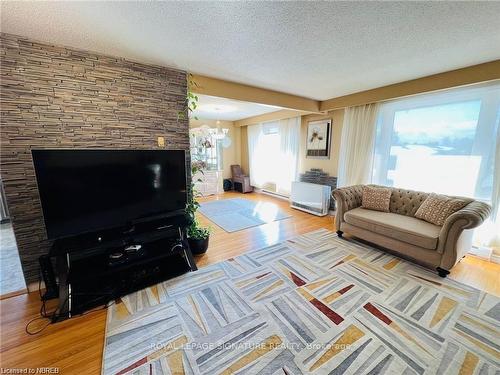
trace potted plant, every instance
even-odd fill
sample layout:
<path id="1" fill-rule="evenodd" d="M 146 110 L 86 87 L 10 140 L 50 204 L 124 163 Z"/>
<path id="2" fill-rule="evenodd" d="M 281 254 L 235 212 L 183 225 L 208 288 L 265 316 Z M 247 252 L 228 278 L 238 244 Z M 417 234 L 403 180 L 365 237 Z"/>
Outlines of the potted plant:
<path id="1" fill-rule="evenodd" d="M 188 241 L 191 251 L 193 255 L 200 255 L 206 253 L 209 245 L 210 228 L 206 227 L 201 227 L 198 221 L 195 219 L 193 223 L 188 227 L 187 231 Z"/>
<path id="2" fill-rule="evenodd" d="M 196 198 L 200 195 L 194 187 L 194 181 L 189 185 L 188 200 L 186 207 L 186 213 L 189 215 L 191 222 L 187 229 L 187 237 L 190 248 L 193 255 L 199 255 L 203 254 L 207 251 L 209 243 L 209 237 L 211 229 L 208 227 L 202 227 L 197 219 L 195 214 L 200 205 Z M 191 166 L 191 173 L 193 180 L 199 171 L 203 175 L 203 168 L 205 167 L 205 163 L 201 161 L 192 161 Z M 196 181 L 203 181 L 199 177 Z"/>
<path id="3" fill-rule="evenodd" d="M 203 176 L 203 169 L 206 168 L 206 164 L 200 160 L 193 160 L 191 164 L 191 175 L 192 179 L 191 183 L 188 187 L 188 199 L 186 207 L 186 212 L 190 219 L 190 224 L 187 229 L 187 240 L 193 255 L 199 255 L 203 254 L 207 251 L 209 243 L 209 237 L 211 229 L 208 227 L 202 227 L 197 219 L 195 214 L 200 205 L 196 198 L 200 195 L 194 187 L 194 182 L 193 180 L 199 171 Z M 182 111 L 178 112 L 178 120 L 189 118 L 193 113 L 196 110 L 199 98 L 193 91 L 198 86 L 193 79 L 193 75 L 189 72 L 188 77 L 187 88 L 188 88 L 185 101 L 185 106 Z M 196 180 L 201 183 L 201 177 Z M 198 119 L 195 115 L 194 119 Z"/>

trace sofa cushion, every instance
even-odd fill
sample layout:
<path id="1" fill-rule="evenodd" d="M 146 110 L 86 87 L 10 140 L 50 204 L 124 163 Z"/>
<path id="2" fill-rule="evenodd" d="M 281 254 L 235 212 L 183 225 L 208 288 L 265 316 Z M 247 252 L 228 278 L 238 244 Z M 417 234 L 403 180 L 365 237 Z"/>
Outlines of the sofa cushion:
<path id="1" fill-rule="evenodd" d="M 413 217 L 391 213 L 369 210 L 359 207 L 345 212 L 344 220 L 348 223 L 385 236 L 428 249 L 435 250 L 437 247 L 438 239 L 441 227 Z"/>
<path id="2" fill-rule="evenodd" d="M 369 186 L 364 186 L 362 194 L 362 207 L 366 209 L 374 210 L 378 211 L 389 212 L 390 199 L 392 192 L 390 188 L 377 187 Z"/>
<path id="3" fill-rule="evenodd" d="M 393 213 L 407 216 L 414 217 L 416 212 L 422 203 L 424 202 L 428 195 L 428 193 L 426 193 L 410 190 L 398 188 L 392 188 L 392 192 L 390 205 L 389 212 Z"/>
<path id="4" fill-rule="evenodd" d="M 436 225 L 443 225 L 446 220 L 450 215 L 466 206 L 470 201 L 464 199 L 435 194 L 431 193 L 415 213 L 415 217 Z"/>

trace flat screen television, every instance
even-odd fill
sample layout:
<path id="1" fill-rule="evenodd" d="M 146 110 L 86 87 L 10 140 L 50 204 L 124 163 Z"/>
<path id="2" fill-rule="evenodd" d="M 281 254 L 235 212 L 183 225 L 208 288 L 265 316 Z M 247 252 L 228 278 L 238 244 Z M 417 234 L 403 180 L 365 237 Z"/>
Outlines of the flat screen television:
<path id="1" fill-rule="evenodd" d="M 47 235 L 50 240 L 86 233 L 132 225 L 138 222 L 170 216 L 179 213 L 185 209 L 187 197 L 186 180 L 186 165 L 185 150 L 145 150 L 45 149 L 32 151 L 33 160 Z"/>

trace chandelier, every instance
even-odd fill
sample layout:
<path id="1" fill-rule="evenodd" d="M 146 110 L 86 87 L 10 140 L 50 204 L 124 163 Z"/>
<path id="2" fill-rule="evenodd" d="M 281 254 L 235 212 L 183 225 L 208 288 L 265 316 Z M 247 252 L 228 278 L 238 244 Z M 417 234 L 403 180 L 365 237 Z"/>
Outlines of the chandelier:
<path id="1" fill-rule="evenodd" d="M 207 125 L 203 125 L 196 128 L 191 129 L 191 133 L 200 143 L 206 147 L 206 145 L 212 144 L 211 140 L 222 140 L 222 147 L 226 148 L 231 145 L 231 140 L 228 135 L 229 129 L 227 128 L 222 128 L 218 127 L 216 128 L 212 128 Z"/>
<path id="2" fill-rule="evenodd" d="M 210 135 L 216 139 L 222 140 L 223 139 L 227 136 L 229 129 L 225 128 L 210 128 L 209 131 Z"/>

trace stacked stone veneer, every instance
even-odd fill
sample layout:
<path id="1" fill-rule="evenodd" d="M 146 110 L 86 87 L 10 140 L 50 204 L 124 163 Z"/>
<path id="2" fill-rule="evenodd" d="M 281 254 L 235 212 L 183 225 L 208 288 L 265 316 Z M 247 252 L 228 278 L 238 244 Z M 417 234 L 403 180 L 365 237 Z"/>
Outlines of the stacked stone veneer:
<path id="1" fill-rule="evenodd" d="M 1 118 L 1 174 L 25 277 L 29 283 L 38 280 L 38 256 L 47 253 L 51 243 L 47 242 L 30 150 L 36 148 L 102 148 L 125 149 L 157 149 L 157 136 L 165 137 L 166 149 L 189 149 L 188 120 L 178 120 L 178 112 L 184 109 L 186 90 L 186 73 L 175 69 L 142 64 L 99 54 L 41 43 L 28 39 L 7 34 L 0 34 L 1 89 L 0 94 Z"/>
<path id="2" fill-rule="evenodd" d="M 311 170 L 304 173 L 300 175 L 299 179 L 301 182 L 305 182 L 317 184 L 330 186 L 333 191 L 337 186 L 337 177 L 330 176 L 329 174 L 325 172 L 321 169 L 312 168 Z M 335 201 L 331 196 L 330 201 L 330 210 L 335 210 Z"/>

